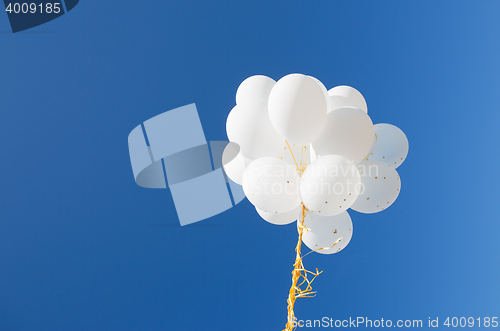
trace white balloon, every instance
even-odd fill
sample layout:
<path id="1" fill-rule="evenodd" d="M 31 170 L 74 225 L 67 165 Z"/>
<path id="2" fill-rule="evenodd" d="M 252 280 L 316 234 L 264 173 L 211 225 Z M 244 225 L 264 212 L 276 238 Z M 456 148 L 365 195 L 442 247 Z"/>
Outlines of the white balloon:
<path id="1" fill-rule="evenodd" d="M 251 161 L 243 156 L 240 151 L 239 145 L 233 142 L 229 142 L 229 144 L 225 148 L 222 157 L 222 162 L 223 168 L 227 176 L 234 182 L 242 186 L 242 179 L 243 173 L 246 167 Z"/>
<path id="2" fill-rule="evenodd" d="M 408 139 L 402 130 L 395 126 L 390 124 L 374 124 L 374 131 L 375 137 L 373 144 L 369 153 L 365 160 L 370 161 L 380 161 L 386 163 L 395 168 L 399 167 L 404 161 L 408 153 L 409 147 Z"/>
<path id="3" fill-rule="evenodd" d="M 367 105 L 365 100 L 363 96 L 359 91 L 354 88 L 347 86 L 338 86 L 329 90 L 328 93 L 330 97 L 330 106 L 329 111 L 335 110 L 335 109 L 348 106 L 357 108 L 362 110 L 367 114 Z"/>
<path id="4" fill-rule="evenodd" d="M 337 215 L 347 210 L 355 201 L 358 195 L 360 184 L 360 176 L 356 165 L 351 161 L 343 156 L 335 155 L 327 155 L 315 160 L 309 167 L 308 166 L 302 176 L 300 186 L 300 194 L 303 202 L 308 209 L 317 213 L 322 216 L 330 216 Z"/>
<path id="5" fill-rule="evenodd" d="M 236 105 L 231 111 L 227 118 L 226 129 L 229 141 L 237 143 L 240 146 L 242 155 L 251 160 L 263 157 L 276 157 L 281 153 L 283 146 L 284 140 L 274 128 L 270 121 L 267 106 L 263 104 L 256 106 Z"/>
<path id="6" fill-rule="evenodd" d="M 373 124 L 369 116 L 363 111 L 357 108 L 349 107 L 343 107 L 330 112 L 327 115 L 326 122 L 318 137 L 312 143 L 315 153 L 319 155 L 327 155 L 332 154 L 341 155 L 351 160 L 356 164 L 363 160 L 368 153 L 372 145 L 374 137 L 374 129 Z"/>
<path id="7" fill-rule="evenodd" d="M 304 219 L 304 226 L 308 229 L 303 232 L 302 241 L 312 250 L 318 250 L 315 252 L 322 254 L 334 254 L 344 249 L 348 244 L 352 238 L 353 228 L 352 220 L 347 211 L 345 211 L 338 215 L 325 217 L 312 212 L 306 212 L 306 216 Z"/>
<path id="8" fill-rule="evenodd" d="M 268 213 L 281 213 L 290 211 L 298 206 L 301 202 L 299 192 L 299 188 L 300 178 L 295 168 L 284 161 L 280 159 L 272 157 L 260 158 L 250 163 L 245 170 L 243 175 L 242 184 L 245 195 L 254 206 Z"/>
<path id="9" fill-rule="evenodd" d="M 269 98 L 269 115 L 272 123 L 275 128 L 289 143 L 304 146 L 312 142 L 316 137 L 323 126 L 327 111 L 329 107 L 329 100 L 326 89 L 318 80 L 312 77 L 299 74 L 290 74 L 280 79 L 275 85 L 271 91 Z"/>
<path id="10" fill-rule="evenodd" d="M 261 75 L 256 75 L 247 78 L 242 82 L 238 88 L 236 95 L 236 104 L 241 105 L 252 105 L 267 104 L 270 92 L 274 85 L 275 85 L 276 81 L 269 77 Z"/>
<path id="11" fill-rule="evenodd" d="M 257 212 L 263 219 L 272 224 L 279 225 L 284 225 L 292 223 L 298 219 L 300 215 L 302 208 L 301 204 L 294 209 L 290 211 L 282 213 L 269 213 L 262 210 L 256 207 Z"/>
<path id="12" fill-rule="evenodd" d="M 351 207 L 354 210 L 363 213 L 374 213 L 379 212 L 389 207 L 397 198 L 400 192 L 401 184 L 399 175 L 395 169 L 389 165 L 385 163 L 377 161 L 364 161 L 357 165 L 360 172 L 361 182 L 361 187 L 359 195 L 356 201 Z"/>
<path id="13" fill-rule="evenodd" d="M 328 91 L 322 82 L 318 79 L 312 76 L 307 76 L 315 81 L 321 90 L 322 91 L 327 103 L 327 113 L 330 108 L 330 96 L 328 93 Z"/>

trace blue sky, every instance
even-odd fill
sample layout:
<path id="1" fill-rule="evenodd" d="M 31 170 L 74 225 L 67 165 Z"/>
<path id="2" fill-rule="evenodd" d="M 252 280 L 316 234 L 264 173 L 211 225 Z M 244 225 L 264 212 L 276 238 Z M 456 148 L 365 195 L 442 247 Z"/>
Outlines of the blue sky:
<path id="1" fill-rule="evenodd" d="M 0 189 L 0 330 L 282 330 L 286 321 L 286 300 L 290 282 L 297 233 L 294 225 L 274 226 L 261 220 L 248 200 L 222 214 L 188 227 L 179 227 L 170 191 L 142 189 L 134 183 L 127 147 L 127 134 L 138 124 L 162 112 L 196 102 L 207 140 L 226 140 L 225 120 L 233 104 L 237 87 L 248 75 L 263 74 L 276 79 L 295 71 L 317 77 L 329 88 L 339 85 L 352 85 L 364 94 L 373 123 L 393 123 L 406 133 L 411 146 L 407 160 L 398 170 L 403 186 L 397 202 L 381 214 L 368 215 L 352 212 L 354 235 L 347 249 L 332 256 L 312 254 L 305 259 L 306 268 L 325 270 L 315 281 L 316 298 L 297 300 L 296 315 L 301 319 L 365 317 L 373 319 L 423 319 L 431 318 L 496 316 L 500 315 L 498 189 L 500 177 L 497 171 L 500 110 L 500 3 L 496 1 L 261 1 L 245 2 L 159 1 L 144 3 L 137 1 L 109 2 L 86 0 L 60 18 L 24 33 L 12 34 L 6 14 L 0 14 L 0 147 L 2 179 Z"/>

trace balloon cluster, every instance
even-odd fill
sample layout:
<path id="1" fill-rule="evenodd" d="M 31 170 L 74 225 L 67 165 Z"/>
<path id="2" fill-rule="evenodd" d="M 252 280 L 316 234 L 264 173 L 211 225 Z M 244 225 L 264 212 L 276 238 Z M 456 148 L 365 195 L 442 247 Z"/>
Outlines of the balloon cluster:
<path id="1" fill-rule="evenodd" d="M 241 83 L 236 94 L 236 105 L 228 115 L 226 127 L 229 141 L 223 155 L 223 166 L 228 177 L 242 186 L 246 196 L 263 219 L 277 225 L 289 224 L 300 218 L 304 207 L 303 226 L 307 229 L 302 236 L 303 242 L 311 249 L 323 254 L 331 254 L 342 250 L 350 241 L 353 228 L 351 218 L 347 212 L 349 208 L 362 213 L 376 213 L 388 208 L 398 197 L 401 185 L 396 168 L 402 164 L 408 154 L 408 141 L 401 129 L 389 124 L 373 124 L 367 112 L 367 105 L 362 94 L 352 87 L 338 86 L 328 91 L 317 78 L 301 74 L 290 74 L 277 81 L 262 75 L 249 77 Z"/>

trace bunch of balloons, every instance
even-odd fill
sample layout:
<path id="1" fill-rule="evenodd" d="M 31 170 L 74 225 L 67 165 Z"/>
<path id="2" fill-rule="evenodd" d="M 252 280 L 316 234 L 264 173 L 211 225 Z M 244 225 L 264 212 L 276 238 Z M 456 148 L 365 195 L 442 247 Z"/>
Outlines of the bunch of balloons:
<path id="1" fill-rule="evenodd" d="M 323 254 L 332 254 L 344 249 L 351 239 L 353 226 L 348 212 L 349 208 L 362 213 L 374 213 L 382 211 L 394 203 L 400 191 L 401 183 L 396 168 L 402 164 L 408 153 L 408 141 L 401 129 L 389 124 L 373 124 L 367 112 L 367 105 L 362 94 L 352 87 L 338 86 L 329 90 L 316 78 L 301 74 L 290 74 L 277 81 L 262 75 L 249 77 L 241 83 L 236 94 L 236 105 L 228 115 L 226 128 L 229 141 L 223 155 L 223 166 L 228 177 L 242 186 L 246 196 L 263 219 L 273 224 L 282 225 L 291 223 L 301 218 L 305 229 L 302 240 L 309 248 Z"/>

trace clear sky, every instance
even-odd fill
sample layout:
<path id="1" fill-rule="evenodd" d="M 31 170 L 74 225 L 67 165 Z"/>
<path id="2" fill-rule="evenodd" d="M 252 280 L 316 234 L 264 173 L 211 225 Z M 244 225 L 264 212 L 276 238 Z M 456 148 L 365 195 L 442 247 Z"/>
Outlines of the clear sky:
<path id="1" fill-rule="evenodd" d="M 499 218 L 500 60 L 500 2 L 495 0 L 475 1 L 337 1 L 108 1 L 84 0 L 67 15 L 24 33 L 12 34 L 6 14 L 0 14 L 0 173 L 0 330 L 282 330 L 286 321 L 286 304 L 297 237 L 295 225 L 275 226 L 262 221 L 248 200 L 224 213 L 187 227 L 180 227 L 169 190 L 142 189 L 135 184 L 128 155 L 127 136 L 136 125 L 162 112 L 196 102 L 207 140 L 226 140 L 225 122 L 240 82 L 250 75 L 263 74 L 276 79 L 295 71 L 317 77 L 329 88 L 339 85 L 352 85 L 364 94 L 373 123 L 393 123 L 405 132 L 411 145 L 407 160 L 398 170 L 403 184 L 399 198 L 386 212 L 370 215 L 351 212 L 354 228 L 353 239 L 345 250 L 332 256 L 312 254 L 305 259 L 306 268 L 325 270 L 314 282 L 317 298 L 297 300 L 296 313 L 299 319 L 366 317 L 373 319 L 422 319 L 425 326 L 429 318 L 500 316 Z"/>

